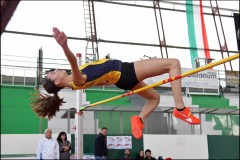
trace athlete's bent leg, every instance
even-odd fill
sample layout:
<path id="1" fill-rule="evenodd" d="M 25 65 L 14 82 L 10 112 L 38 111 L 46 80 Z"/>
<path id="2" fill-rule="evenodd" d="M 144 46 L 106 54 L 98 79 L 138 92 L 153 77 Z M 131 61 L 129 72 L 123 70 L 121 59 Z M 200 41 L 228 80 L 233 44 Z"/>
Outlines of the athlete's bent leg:
<path id="1" fill-rule="evenodd" d="M 142 137 L 142 131 L 144 127 L 143 121 L 150 115 L 158 105 L 160 101 L 160 95 L 152 88 L 151 88 L 138 93 L 138 95 L 139 95 L 145 98 L 147 101 L 142 110 L 139 116 L 132 116 L 131 119 L 132 133 L 134 137 L 138 139 Z M 139 82 L 133 89 L 133 90 L 147 86 L 148 85 L 143 82 Z"/>
<path id="2" fill-rule="evenodd" d="M 169 73 L 169 77 L 173 77 L 177 75 L 181 74 L 181 68 L 179 60 L 175 59 L 164 59 L 154 58 L 156 59 L 152 59 L 142 60 L 134 62 L 134 64 L 136 75 L 139 81 L 143 81 L 144 79 L 160 75 L 165 73 Z M 174 110 L 173 115 L 178 118 L 190 124 L 199 124 L 200 120 L 192 115 L 192 114 L 189 107 L 185 107 L 182 96 L 181 87 L 181 79 L 173 81 L 172 80 L 171 85 L 173 94 L 176 108 Z M 144 118 L 147 116 L 148 112 L 145 114 L 143 110 L 140 115 Z M 148 109 L 151 110 L 152 108 Z M 146 109 L 145 112 L 147 111 Z"/>

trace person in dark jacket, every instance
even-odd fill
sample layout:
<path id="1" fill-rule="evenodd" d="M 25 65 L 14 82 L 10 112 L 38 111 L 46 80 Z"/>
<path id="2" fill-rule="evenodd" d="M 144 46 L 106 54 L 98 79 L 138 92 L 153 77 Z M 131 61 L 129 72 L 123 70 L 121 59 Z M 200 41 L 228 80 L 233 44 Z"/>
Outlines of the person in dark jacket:
<path id="1" fill-rule="evenodd" d="M 60 134 L 58 136 L 57 140 L 59 145 L 60 159 L 70 159 L 70 157 L 71 143 L 67 140 L 67 136 L 66 132 L 60 132 Z"/>
<path id="2" fill-rule="evenodd" d="M 150 149 L 146 149 L 145 152 L 145 159 L 143 160 L 156 160 L 156 158 L 152 157 L 151 154 L 151 150 Z"/>
<path id="3" fill-rule="evenodd" d="M 94 147 L 95 145 L 94 155 L 96 160 L 100 159 L 103 160 L 101 159 L 106 159 L 108 154 L 107 143 L 107 137 L 106 139 L 107 132 L 107 128 L 105 127 L 104 126 L 101 130 L 101 131 L 97 137 L 95 138 L 95 142 Z"/>

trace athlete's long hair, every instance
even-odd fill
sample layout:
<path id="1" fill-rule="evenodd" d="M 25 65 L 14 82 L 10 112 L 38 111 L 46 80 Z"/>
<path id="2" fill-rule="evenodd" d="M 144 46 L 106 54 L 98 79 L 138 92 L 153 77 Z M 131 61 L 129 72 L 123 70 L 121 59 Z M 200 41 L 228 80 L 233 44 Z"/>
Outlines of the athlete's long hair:
<path id="1" fill-rule="evenodd" d="M 55 117 L 57 110 L 58 112 L 60 107 L 64 102 L 62 97 L 61 99 L 58 95 L 58 92 L 63 88 L 61 87 L 57 87 L 52 80 L 51 80 L 46 77 L 44 78 L 43 85 L 44 89 L 50 94 L 53 94 L 53 96 L 43 93 L 38 90 L 37 89 L 35 93 L 33 93 L 31 105 L 33 111 L 40 117 L 46 117 L 50 120 L 54 115 Z"/>

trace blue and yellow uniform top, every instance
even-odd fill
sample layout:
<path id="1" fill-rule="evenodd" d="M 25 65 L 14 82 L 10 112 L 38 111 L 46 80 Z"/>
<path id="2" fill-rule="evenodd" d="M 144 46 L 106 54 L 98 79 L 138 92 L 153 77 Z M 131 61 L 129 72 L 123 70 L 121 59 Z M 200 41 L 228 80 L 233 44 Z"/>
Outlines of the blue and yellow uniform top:
<path id="1" fill-rule="evenodd" d="M 87 63 L 79 67 L 79 70 L 84 74 L 86 74 L 87 78 L 85 84 L 81 85 L 82 86 L 76 85 L 72 82 L 72 89 L 74 90 L 81 89 L 85 89 L 96 85 L 100 83 L 106 82 L 112 84 L 113 84 L 117 83 L 120 78 L 121 74 L 122 63 L 120 60 L 103 59 L 89 63 Z"/>

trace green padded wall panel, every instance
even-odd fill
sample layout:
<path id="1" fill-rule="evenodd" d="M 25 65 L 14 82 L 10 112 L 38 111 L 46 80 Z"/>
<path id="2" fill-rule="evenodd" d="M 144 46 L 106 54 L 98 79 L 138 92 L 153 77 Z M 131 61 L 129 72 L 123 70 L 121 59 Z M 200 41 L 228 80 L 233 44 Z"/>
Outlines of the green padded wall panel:
<path id="1" fill-rule="evenodd" d="M 208 145 L 209 155 L 209 159 L 239 159 L 239 136 L 222 136 L 212 135 L 208 135 Z"/>
<path id="2" fill-rule="evenodd" d="M 5 86 L 1 86 L 1 134 L 38 134 L 39 132 L 40 120 L 31 109 L 30 104 L 30 96 L 33 91 L 34 93 L 34 89 L 29 87 L 23 87 Z M 43 130 L 47 128 L 47 119 L 42 119 L 42 130 L 45 131 Z"/>
<path id="3" fill-rule="evenodd" d="M 93 103 L 104 100 L 108 98 L 110 98 L 116 96 L 117 96 L 123 93 L 124 92 L 116 91 L 112 91 L 96 90 L 86 90 L 87 96 L 87 101 L 90 101 L 90 103 Z M 131 104 L 128 97 L 123 97 L 125 98 L 121 98 L 117 100 L 111 101 L 103 104 L 106 105 L 118 105 L 127 106 L 131 106 Z"/>

